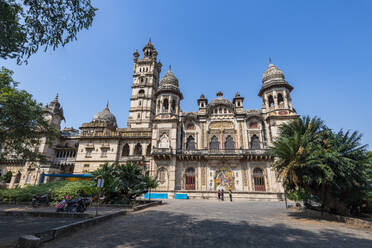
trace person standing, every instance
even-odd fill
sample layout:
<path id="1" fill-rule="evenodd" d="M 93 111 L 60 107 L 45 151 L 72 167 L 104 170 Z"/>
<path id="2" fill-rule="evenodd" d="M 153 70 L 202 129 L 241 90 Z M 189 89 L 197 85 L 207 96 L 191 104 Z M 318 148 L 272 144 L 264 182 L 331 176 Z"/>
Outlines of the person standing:
<path id="1" fill-rule="evenodd" d="M 230 202 L 232 202 L 232 190 L 230 188 L 229 193 Z"/>
<path id="2" fill-rule="evenodd" d="M 221 192 L 221 200 L 224 201 L 224 189 L 222 189 Z"/>
<path id="3" fill-rule="evenodd" d="M 221 197 L 221 192 L 219 188 L 218 190 L 218 201 L 220 201 Z"/>

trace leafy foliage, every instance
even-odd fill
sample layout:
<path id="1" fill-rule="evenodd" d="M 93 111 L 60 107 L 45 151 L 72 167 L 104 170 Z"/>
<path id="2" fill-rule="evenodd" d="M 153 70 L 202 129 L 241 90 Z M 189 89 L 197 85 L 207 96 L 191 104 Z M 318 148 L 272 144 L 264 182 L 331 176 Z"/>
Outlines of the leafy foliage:
<path id="1" fill-rule="evenodd" d="M 5 59 L 10 58 L 16 58 L 18 63 L 26 62 L 31 55 L 37 52 L 40 47 L 44 47 L 45 52 L 50 46 L 54 49 L 64 45 L 77 38 L 77 33 L 83 29 L 87 29 L 91 26 L 96 10 L 91 4 L 91 0 L 0 0 L 0 14 L 1 18 L 0 23 L 0 57 Z"/>
<path id="2" fill-rule="evenodd" d="M 153 188 L 157 187 L 157 181 L 149 176 L 143 174 L 141 169 L 137 166 L 131 163 L 127 163 L 126 165 L 121 165 L 114 163 L 110 165 L 107 163 L 92 174 L 96 177 L 101 175 L 104 180 L 104 186 L 103 191 L 105 195 L 105 202 L 110 203 L 129 203 L 135 200 L 139 196 L 147 192 L 149 188 Z"/>
<path id="3" fill-rule="evenodd" d="M 42 138 L 46 138 L 50 141 L 54 139 L 58 135 L 58 131 L 43 118 L 42 106 L 33 99 L 32 95 L 24 90 L 19 90 L 15 87 L 19 84 L 13 80 L 12 76 L 13 72 L 3 67 L 1 68 L 0 75 L 0 143 L 1 147 L 0 156 L 0 160 L 10 159 L 25 160 L 33 162 L 38 161 L 45 161 L 45 156 L 35 151 L 35 147 L 39 145 Z"/>
<path id="4" fill-rule="evenodd" d="M 334 132 L 325 126 L 324 122 L 318 118 L 303 117 L 280 127 L 281 137 L 274 142 L 274 146 L 270 150 L 270 154 L 277 158 L 273 165 L 280 178 L 283 179 L 283 184 L 286 190 L 289 194 L 297 192 L 298 196 L 302 197 L 298 192 L 305 192 L 308 194 L 302 194 L 303 200 L 311 199 L 317 201 L 328 211 L 342 214 L 357 213 L 366 202 L 367 195 L 369 194 L 368 172 L 371 168 L 371 157 L 366 150 L 366 145 L 361 145 L 361 135 L 356 132 L 344 131 Z"/>
<path id="5" fill-rule="evenodd" d="M 97 192 L 97 188 L 91 182 L 87 181 L 77 181 L 75 182 L 62 181 L 58 182 L 54 182 L 32 186 L 28 186 L 21 188 L 8 189 L 4 189 L 0 190 L 0 201 L 5 202 L 30 202 L 34 194 L 44 194 L 49 193 L 52 201 L 57 202 L 62 200 L 64 196 L 68 195 L 71 198 L 77 198 L 82 193 L 89 195 L 91 195 Z"/>

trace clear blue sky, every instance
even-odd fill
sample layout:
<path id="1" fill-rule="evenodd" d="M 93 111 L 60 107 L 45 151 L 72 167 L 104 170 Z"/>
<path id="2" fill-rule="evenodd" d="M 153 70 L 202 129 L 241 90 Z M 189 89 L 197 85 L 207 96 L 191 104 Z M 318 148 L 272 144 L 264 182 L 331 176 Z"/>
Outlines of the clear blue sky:
<path id="1" fill-rule="evenodd" d="M 261 85 L 261 77 L 268 65 L 268 58 L 272 58 L 274 64 L 283 70 L 287 79 L 294 87 L 292 94 L 293 104 L 299 114 L 317 115 L 326 121 L 327 125 L 336 130 L 340 128 L 358 130 L 364 134 L 363 142 L 372 145 L 372 14 L 372 1 L 367 0 L 349 1 L 336 0 L 332 1 L 203 1 L 197 0 L 179 1 L 169 0 L 149 1 L 98 0 L 93 2 L 99 9 L 91 29 L 80 32 L 77 40 L 62 48 L 45 53 L 41 51 L 30 59 L 28 65 L 17 66 L 14 61 L 0 61 L 3 65 L 15 71 L 15 79 L 21 83 L 20 87 L 32 93 L 39 102 L 50 102 L 58 91 L 67 122 L 61 125 L 78 128 L 84 122 L 89 122 L 97 111 L 101 111 L 109 99 L 111 111 L 116 115 L 119 127 L 126 127 L 133 70 L 133 53 L 137 48 L 140 52 L 150 37 L 159 53 L 163 66 L 162 76 L 170 64 L 179 80 L 184 99 L 181 105 L 183 111 L 197 111 L 196 100 L 203 92 L 209 100 L 214 99 L 217 91 L 222 90 L 226 98 L 231 99 L 238 90 L 245 99 L 245 108 L 252 109 L 261 108 L 262 101 L 257 95 Z"/>

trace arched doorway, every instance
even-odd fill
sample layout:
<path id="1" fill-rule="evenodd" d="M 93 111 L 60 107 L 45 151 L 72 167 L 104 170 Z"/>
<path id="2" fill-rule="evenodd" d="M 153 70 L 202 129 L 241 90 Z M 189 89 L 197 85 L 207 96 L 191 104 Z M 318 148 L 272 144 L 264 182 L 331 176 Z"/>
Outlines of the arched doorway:
<path id="1" fill-rule="evenodd" d="M 187 170 L 186 168 L 185 175 L 185 189 L 188 190 L 195 190 L 195 169 L 193 168 L 188 168 Z"/>
<path id="2" fill-rule="evenodd" d="M 253 171 L 254 189 L 256 191 L 266 191 L 265 188 L 265 183 L 264 176 L 263 172 L 261 168 L 255 168 Z"/>

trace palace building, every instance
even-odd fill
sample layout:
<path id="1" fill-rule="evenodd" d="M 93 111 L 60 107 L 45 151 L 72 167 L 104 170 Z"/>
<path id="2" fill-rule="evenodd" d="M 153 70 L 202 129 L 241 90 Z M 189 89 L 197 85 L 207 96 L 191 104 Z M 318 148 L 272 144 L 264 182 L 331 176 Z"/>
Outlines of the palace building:
<path id="1" fill-rule="evenodd" d="M 167 194 L 170 199 L 177 193 L 187 193 L 190 198 L 205 198 L 214 197 L 217 189 L 232 190 L 235 197 L 274 200 L 281 199 L 283 189 L 271 167 L 275 158 L 268 156 L 266 150 L 278 136 L 278 129 L 281 124 L 297 118 L 290 95 L 293 88 L 286 80 L 282 71 L 270 62 L 262 77 L 262 86 L 258 94 L 262 101 L 262 109 L 245 109 L 243 96 L 238 92 L 232 100 L 224 98 L 222 92 L 218 92 L 215 99 L 208 100 L 202 93 L 197 102 L 197 109 L 193 112 L 185 112 L 181 111 L 182 85 L 170 69 L 161 77 L 162 64 L 158 60 L 158 53 L 150 40 L 143 49 L 143 58 L 137 50 L 134 54 L 134 69 L 128 121 L 126 129 L 118 127 L 115 116 L 109 109 L 108 105 L 94 116 L 91 121 L 81 124 L 80 131 L 70 128 L 61 130 L 61 137 L 51 144 L 44 140 L 36 149 L 48 156 L 49 164 L 20 163 L 16 161 L 1 162 L 0 170 L 3 175 L 12 172 L 7 187 L 13 187 L 55 180 L 59 180 L 65 175 L 87 175 L 107 162 L 117 162 L 121 164 L 132 162 L 143 168 L 143 171 L 158 179 L 159 185 L 155 192 Z M 57 96 L 52 102 L 44 107 L 45 117 L 59 129 L 64 116 Z M 58 178 L 52 175 L 63 175 Z"/>

